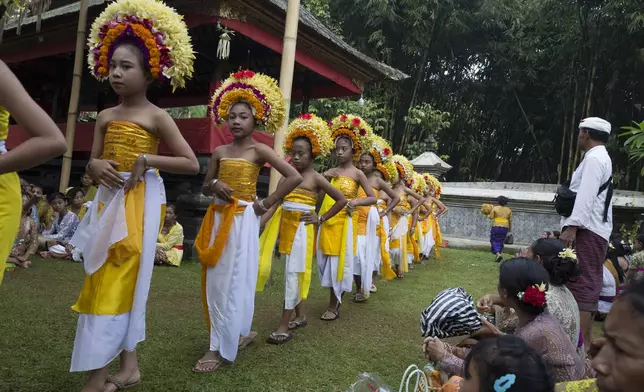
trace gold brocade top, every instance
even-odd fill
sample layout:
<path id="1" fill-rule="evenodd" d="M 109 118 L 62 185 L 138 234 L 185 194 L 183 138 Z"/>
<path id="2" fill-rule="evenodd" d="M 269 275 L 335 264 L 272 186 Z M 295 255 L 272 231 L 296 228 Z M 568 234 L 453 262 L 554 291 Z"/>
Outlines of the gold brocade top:
<path id="1" fill-rule="evenodd" d="M 404 194 L 400 195 L 400 201 L 397 206 L 397 208 L 401 208 L 407 210 L 408 213 L 411 209 L 411 205 L 408 199 L 408 197 L 406 193 L 402 193 Z"/>
<path id="2" fill-rule="evenodd" d="M 10 114 L 4 107 L 0 106 L 0 141 L 6 140 L 8 136 L 8 132 L 9 120 Z"/>
<path id="3" fill-rule="evenodd" d="M 297 229 L 299 226 L 302 212 L 296 211 L 290 211 L 285 209 L 282 214 L 280 226 L 280 233 L 279 252 L 282 254 L 290 254 Z M 303 188 L 296 188 L 284 198 L 284 201 L 299 203 L 315 207 L 317 200 L 317 193 Z"/>
<path id="4" fill-rule="evenodd" d="M 347 176 L 340 175 L 336 177 L 335 185 L 349 201 L 357 198 L 360 187 L 358 182 L 352 178 Z"/>
<path id="5" fill-rule="evenodd" d="M 250 162 L 244 159 L 234 158 L 220 158 L 218 173 L 218 179 L 226 183 L 233 190 L 232 195 L 234 198 L 248 202 L 252 202 L 256 195 L 256 187 L 260 169 L 259 165 Z"/>
<path id="6" fill-rule="evenodd" d="M 370 210 L 372 206 L 357 206 L 356 209 L 358 229 L 358 235 L 366 235 L 366 231 L 368 215 Z M 365 192 L 361 186 L 358 191 L 357 199 L 365 198 L 367 197 Z M 378 190 L 372 187 L 374 195 L 377 198 L 379 194 Z"/>
<path id="7" fill-rule="evenodd" d="M 102 159 L 111 160 L 120 164 L 116 169 L 120 172 L 131 172 L 137 158 L 142 154 L 157 154 L 159 138 L 147 131 L 139 125 L 131 122 L 123 121 L 110 121 L 107 126 L 107 130 L 104 139 L 104 147 Z"/>

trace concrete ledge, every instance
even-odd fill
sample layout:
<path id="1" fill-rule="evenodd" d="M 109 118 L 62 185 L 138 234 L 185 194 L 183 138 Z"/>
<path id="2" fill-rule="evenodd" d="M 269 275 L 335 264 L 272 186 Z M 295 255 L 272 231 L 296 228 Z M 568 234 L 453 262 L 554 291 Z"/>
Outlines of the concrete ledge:
<path id="1" fill-rule="evenodd" d="M 444 239 L 448 241 L 448 248 L 462 249 L 477 250 L 481 251 L 490 252 L 490 243 L 485 241 L 462 238 L 454 237 L 449 237 L 443 236 Z M 514 255 L 518 252 L 523 248 L 527 248 L 530 244 L 514 244 L 510 245 L 504 245 L 504 253 Z"/>

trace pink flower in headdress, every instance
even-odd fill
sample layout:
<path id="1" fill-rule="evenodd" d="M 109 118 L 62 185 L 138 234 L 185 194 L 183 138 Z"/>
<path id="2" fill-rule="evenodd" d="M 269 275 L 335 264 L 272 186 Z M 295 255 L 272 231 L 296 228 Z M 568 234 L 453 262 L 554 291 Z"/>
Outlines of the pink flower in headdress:
<path id="1" fill-rule="evenodd" d="M 347 120 L 348 118 L 349 117 L 345 114 L 343 114 L 340 118 L 341 121 L 343 122 Z"/>
<path id="2" fill-rule="evenodd" d="M 359 134 L 362 136 L 366 136 L 367 133 L 365 129 L 360 129 Z M 354 124 L 355 122 L 356 118 L 355 120 L 354 118 Z"/>
<path id="3" fill-rule="evenodd" d="M 361 121 L 359 118 L 353 118 L 352 123 L 356 127 L 360 125 Z M 362 129 L 361 131 L 363 131 Z"/>

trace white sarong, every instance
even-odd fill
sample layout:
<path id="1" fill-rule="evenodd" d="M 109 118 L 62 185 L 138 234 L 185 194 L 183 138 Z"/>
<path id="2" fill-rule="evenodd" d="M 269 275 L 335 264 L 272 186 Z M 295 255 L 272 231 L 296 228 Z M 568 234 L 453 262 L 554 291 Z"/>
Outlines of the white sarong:
<path id="1" fill-rule="evenodd" d="M 297 228 L 290 253 L 286 255 L 285 278 L 285 310 L 293 310 L 301 302 L 300 291 L 300 274 L 305 273 L 307 260 L 307 250 L 309 246 L 306 225 L 304 222 L 300 222 Z M 300 203 L 285 201 L 282 205 L 285 211 L 311 212 L 316 208 L 312 206 Z"/>
<path id="2" fill-rule="evenodd" d="M 242 214 L 235 215 L 223 252 L 216 266 L 206 270 L 206 294 L 210 323 L 210 351 L 219 352 L 222 357 L 231 362 L 235 360 L 238 350 L 239 338 L 250 334 L 254 311 L 254 303 L 258 272 L 259 242 L 259 218 L 255 213 L 251 203 L 239 200 L 239 205 L 246 206 Z M 215 211 L 215 220 L 210 238 L 209 247 L 213 244 L 217 230 L 221 221 L 221 213 Z M 216 204 L 226 204 L 222 201 L 215 200 Z"/>
<path id="3" fill-rule="evenodd" d="M 156 243 L 161 221 L 161 205 L 166 203 L 165 191 L 163 181 L 155 170 L 148 170 L 143 177 L 145 182 L 144 227 L 142 249 L 134 297 L 131 312 L 115 315 L 79 314 L 70 371 L 74 372 L 87 371 L 105 367 L 120 354 L 122 350 L 134 351 L 137 344 L 145 339 L 145 330 L 146 304 L 149 291 L 156 249 Z M 71 240 L 71 244 L 83 253 L 85 271 L 88 276 L 94 273 L 106 262 L 109 247 L 127 236 L 127 226 L 125 218 L 125 193 L 123 189 L 109 189 L 100 185 L 92 204 Z M 126 180 L 130 177 L 130 173 L 118 173 Z M 99 213 L 99 204 L 104 206 Z"/>
<path id="4" fill-rule="evenodd" d="M 423 246 L 422 249 L 422 254 L 426 256 L 425 257 L 429 258 L 431 251 L 435 244 L 435 242 L 433 234 L 433 227 L 430 226 L 428 231 L 424 236 Z"/>
<path id="5" fill-rule="evenodd" d="M 322 287 L 333 288 L 334 292 L 339 303 L 341 303 L 341 297 L 343 292 L 351 292 L 353 284 L 353 229 L 351 216 L 347 215 L 344 228 L 345 232 L 343 234 L 346 238 L 346 245 L 342 279 L 338 281 L 338 269 L 340 257 L 336 256 L 322 254 L 319 245 L 316 253 L 318 265 L 319 275 Z M 320 232 L 318 229 L 318 236 L 317 243 L 319 244 L 319 238 Z"/>
<path id="6" fill-rule="evenodd" d="M 390 249 L 391 260 L 393 265 L 402 266 L 402 256 L 407 252 L 403 252 L 403 247 L 407 246 L 406 239 L 408 231 L 408 220 L 407 215 L 401 216 L 396 225 L 392 230 L 391 237 L 392 240 L 400 239 L 400 247 Z"/>
<path id="7" fill-rule="evenodd" d="M 357 249 L 354 257 L 353 274 L 360 276 L 364 295 L 368 299 L 372 283 L 372 276 L 377 260 L 377 256 L 380 246 L 380 242 L 377 234 L 377 226 L 379 222 L 379 215 L 376 207 L 372 206 L 369 210 L 366 223 L 366 235 L 358 235 L 356 242 Z"/>

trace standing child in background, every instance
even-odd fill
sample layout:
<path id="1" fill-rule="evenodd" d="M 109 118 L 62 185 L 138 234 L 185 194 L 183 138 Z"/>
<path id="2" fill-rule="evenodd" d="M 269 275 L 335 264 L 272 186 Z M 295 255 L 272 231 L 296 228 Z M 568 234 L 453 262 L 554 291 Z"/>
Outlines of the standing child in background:
<path id="1" fill-rule="evenodd" d="M 339 311 L 343 293 L 352 291 L 353 266 L 357 237 L 357 214 L 353 215 L 356 207 L 375 205 L 377 201 L 370 184 L 365 174 L 354 166 L 354 160 L 359 157 L 363 149 L 367 149 L 371 145 L 372 129 L 364 120 L 356 116 L 343 114 L 333 119 L 330 124 L 332 132 L 331 136 L 335 146 L 335 154 L 338 160 L 339 166 L 329 170 L 324 173 L 334 187 L 338 188 L 349 201 L 344 209 L 332 218 L 322 224 L 319 230 L 317 257 L 321 286 L 329 288 L 329 306 L 320 318 L 326 321 L 332 321 L 339 318 Z M 334 203 L 333 198 L 325 196 L 320 210 L 321 214 L 326 213 Z M 359 187 L 363 189 L 365 194 L 365 198 L 358 198 Z"/>
<path id="2" fill-rule="evenodd" d="M 292 158 L 291 162 L 303 179 L 302 183 L 284 198 L 283 202 L 273 206 L 268 213 L 262 216 L 262 227 L 267 226 L 260 238 L 260 268 L 257 287 L 261 292 L 269 278 L 275 245 L 279 235 L 279 253 L 285 254 L 285 292 L 284 309 L 279 327 L 268 338 L 268 342 L 274 344 L 284 344 L 293 338 L 293 330 L 304 327 L 308 324 L 302 304 L 307 298 L 310 286 L 314 250 L 316 226 L 331 218 L 346 206 L 347 201 L 340 191 L 332 186 L 323 176 L 315 171 L 314 166 L 315 158 L 327 156 L 333 146 L 330 129 L 325 121 L 314 115 L 306 113 L 300 116 L 290 124 L 284 143 L 284 149 Z M 323 191 L 336 201 L 324 215 L 316 215 L 315 210 L 318 194 Z M 292 319 L 294 309 L 296 314 Z"/>
<path id="3" fill-rule="evenodd" d="M 508 233 L 512 228 L 512 210 L 506 206 L 508 199 L 502 195 L 497 198 L 497 205 L 494 206 L 488 216 L 488 218 L 492 220 L 492 227 L 490 233 L 491 252 L 496 256 L 495 262 L 500 263 L 503 259 L 502 254 L 506 237 Z"/>
<path id="4" fill-rule="evenodd" d="M 360 156 L 358 163 L 359 168 L 365 173 L 372 187 L 374 194 L 378 197 L 377 206 L 365 207 L 358 207 L 356 211 L 358 215 L 358 224 L 357 251 L 354 260 L 354 280 L 356 284 L 356 294 L 353 299 L 357 302 L 362 302 L 368 297 L 369 293 L 374 293 L 378 290 L 372 280 L 380 268 L 383 279 L 390 280 L 394 278 L 395 274 L 391 268 L 391 262 L 387 247 L 389 224 L 384 221 L 401 199 L 391 188 L 387 182 L 396 171 L 390 159 L 393 155 L 391 147 L 381 136 L 373 135 L 371 149 L 364 151 Z M 359 196 L 366 197 L 361 187 L 359 191 Z M 385 258 L 381 261 L 383 254 Z M 387 200 L 385 203 L 384 196 Z"/>
<path id="5" fill-rule="evenodd" d="M 302 182 L 302 176 L 291 166 L 279 157 L 269 146 L 255 142 L 252 137 L 256 125 L 264 125 L 267 131 L 273 133 L 282 125 L 286 114 L 282 95 L 275 80 L 265 75 L 248 71 L 240 71 L 229 76 L 215 92 L 212 99 L 212 117 L 215 122 L 226 122 L 233 137 L 233 143 L 216 147 L 213 152 L 203 186 L 204 195 L 217 197 L 208 209 L 195 242 L 202 268 L 202 296 L 210 340 L 209 350 L 197 362 L 192 371 L 200 373 L 215 372 L 225 361 L 234 362 L 239 350 L 252 343 L 257 334 L 251 331 L 258 274 L 260 217 L 292 191 Z M 256 186 L 260 168 L 268 163 L 285 177 L 274 192 L 260 201 L 256 195 Z"/>
<path id="6" fill-rule="evenodd" d="M 4 62 L 0 61 L 0 285 L 3 278 L 6 262 L 11 252 L 21 222 L 22 198 L 20 182 L 16 172 L 36 166 L 64 153 L 67 147 L 64 137 L 56 125 L 47 114 L 29 95 L 14 74 Z M 9 131 L 9 119 L 10 115 L 29 133 L 30 139 L 8 152 L 5 144 Z M 29 2 L 23 0 L 19 1 L 3 1 L 0 6 L 0 19 L 4 16 L 8 6 L 23 6 Z"/>
<path id="7" fill-rule="evenodd" d="M 120 98 L 120 105 L 99 112 L 96 122 L 91 157 L 86 169 L 99 186 L 94 202 L 87 212 L 71 242 L 83 254 L 86 277 L 78 299 L 72 309 L 79 313 L 71 365 L 71 372 L 91 371 L 82 391 L 111 392 L 140 384 L 141 378 L 136 350 L 137 344 L 145 339 L 146 306 L 154 262 L 156 242 L 165 208 L 165 189 L 158 171 L 195 175 L 200 171 L 198 161 L 173 120 L 166 111 L 150 103 L 147 97 L 148 86 L 160 78 L 168 77 L 173 88 L 184 87 L 186 78 L 192 75 L 194 55 L 187 28 L 181 16 L 161 2 L 150 0 L 120 0 L 109 4 L 93 23 L 89 36 L 88 64 L 92 75 L 100 80 L 108 79 L 113 90 Z M 157 156 L 157 148 L 162 140 L 176 156 Z M 114 375 L 109 376 L 109 365 L 118 356 L 121 364 Z"/>

